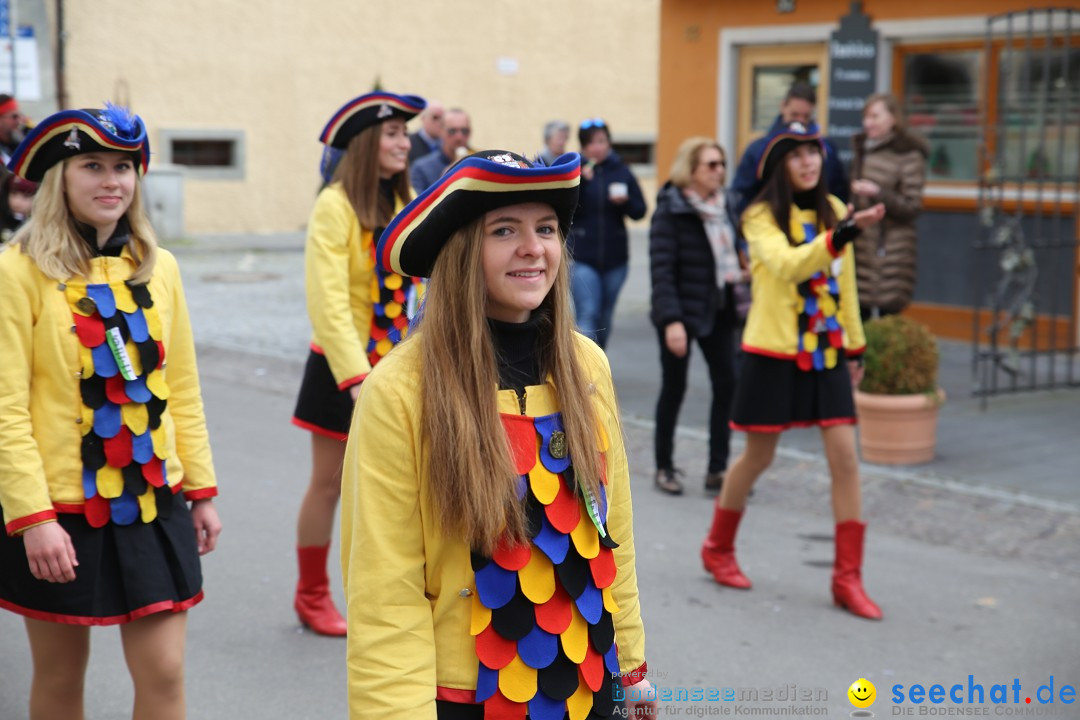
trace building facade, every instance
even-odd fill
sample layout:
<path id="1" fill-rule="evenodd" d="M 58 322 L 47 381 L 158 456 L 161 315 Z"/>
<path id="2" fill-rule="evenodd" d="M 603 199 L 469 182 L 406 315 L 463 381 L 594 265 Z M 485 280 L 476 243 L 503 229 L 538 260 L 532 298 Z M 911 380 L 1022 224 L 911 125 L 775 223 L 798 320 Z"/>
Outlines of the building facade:
<path id="1" fill-rule="evenodd" d="M 1016 0 L 865 0 L 779 0 L 756 3 L 661 0 L 658 167 L 667 167 L 681 138 L 697 134 L 716 135 L 734 157 L 773 122 L 785 89 L 796 79 L 818 87 L 818 120 L 845 157 L 850 151 L 850 134 L 857 130 L 862 98 L 871 91 L 892 92 L 906 108 L 910 126 L 930 141 L 924 209 L 919 221 L 919 266 L 915 300 L 908 312 L 927 322 L 939 335 L 985 341 L 996 332 L 997 340 L 1042 347 L 1063 337 L 1075 352 L 1078 314 L 1077 199 L 1080 147 L 1080 3 L 1048 13 Z M 1023 324 L 1023 340 L 1008 337 L 1007 321 Z M 1016 247 L 1013 260 L 997 243 Z M 1008 263 L 1024 266 L 1000 272 Z"/>
<path id="2" fill-rule="evenodd" d="M 388 91 L 433 97 L 471 112 L 474 148 L 499 147 L 532 154 L 540 150 L 543 124 L 557 118 L 574 124 L 597 115 L 609 120 L 616 141 L 650 154 L 656 137 L 657 0 L 571 0 L 486 2 L 482 0 L 328 0 L 313 5 L 280 0 L 252 3 L 193 0 L 184 3 L 49 0 L 19 0 L 19 24 L 30 24 L 40 49 L 42 100 L 23 104 L 33 119 L 59 107 L 97 107 L 106 99 L 129 105 L 146 120 L 153 152 L 151 173 L 176 165 L 182 184 L 182 232 L 189 234 L 291 232 L 304 227 L 318 187 L 319 135 L 326 121 L 344 102 L 379 85 Z"/>

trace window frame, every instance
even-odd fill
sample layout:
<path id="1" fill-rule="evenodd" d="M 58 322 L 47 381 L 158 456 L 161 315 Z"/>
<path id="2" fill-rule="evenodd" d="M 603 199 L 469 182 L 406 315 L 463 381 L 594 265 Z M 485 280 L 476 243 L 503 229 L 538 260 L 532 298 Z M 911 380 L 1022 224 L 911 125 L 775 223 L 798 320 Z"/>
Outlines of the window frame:
<path id="1" fill-rule="evenodd" d="M 245 180 L 246 154 L 245 132 L 241 130 L 211 129 L 159 129 L 160 162 L 183 168 L 185 177 L 202 180 Z M 223 166 L 204 166 L 180 164 L 175 163 L 173 157 L 173 145 L 174 141 L 194 142 L 205 141 L 230 142 L 233 147 L 232 165 Z"/>

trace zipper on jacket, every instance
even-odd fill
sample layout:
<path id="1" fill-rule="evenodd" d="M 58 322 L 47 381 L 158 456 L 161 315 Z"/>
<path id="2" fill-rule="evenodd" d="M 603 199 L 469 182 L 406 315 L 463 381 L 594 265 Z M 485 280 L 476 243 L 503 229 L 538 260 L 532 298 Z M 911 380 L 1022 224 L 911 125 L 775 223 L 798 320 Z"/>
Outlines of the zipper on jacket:
<path id="1" fill-rule="evenodd" d="M 526 408 L 527 392 L 523 387 L 519 392 L 516 387 L 514 390 L 517 396 L 521 416 L 526 416 Z"/>

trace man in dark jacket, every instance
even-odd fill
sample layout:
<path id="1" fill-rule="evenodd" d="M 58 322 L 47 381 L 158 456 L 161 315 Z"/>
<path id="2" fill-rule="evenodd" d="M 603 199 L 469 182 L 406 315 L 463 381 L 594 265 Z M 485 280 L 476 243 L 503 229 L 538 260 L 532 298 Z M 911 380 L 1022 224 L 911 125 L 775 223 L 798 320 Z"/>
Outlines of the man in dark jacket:
<path id="1" fill-rule="evenodd" d="M 468 144 L 471 134 L 470 116 L 461 108 L 453 108 L 446 111 L 443 141 L 441 147 L 423 156 L 410 167 L 411 182 L 417 193 L 421 193 L 441 177 L 449 165 L 469 152 Z"/>
<path id="2" fill-rule="evenodd" d="M 761 185 L 757 179 L 757 166 L 766 148 L 766 139 L 780 127 L 786 126 L 792 122 L 800 122 L 807 126 L 813 121 L 816 103 L 816 91 L 805 82 L 795 82 L 787 92 L 781 105 L 780 112 L 770 129 L 761 137 L 749 145 L 740 160 L 731 188 L 735 201 L 735 213 L 737 217 L 751 204 L 761 189 Z M 847 202 L 849 195 L 848 179 L 835 147 L 825 139 L 826 153 L 824 171 L 830 193 Z"/>

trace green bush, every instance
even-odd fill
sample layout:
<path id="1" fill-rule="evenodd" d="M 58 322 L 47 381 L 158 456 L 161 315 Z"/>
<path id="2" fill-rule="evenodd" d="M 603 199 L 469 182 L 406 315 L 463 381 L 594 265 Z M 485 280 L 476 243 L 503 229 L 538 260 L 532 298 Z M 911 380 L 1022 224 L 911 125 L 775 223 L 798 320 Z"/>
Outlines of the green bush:
<path id="1" fill-rule="evenodd" d="M 936 340 L 925 325 L 904 316 L 895 315 L 869 321 L 865 325 L 866 342 L 865 363 L 865 373 L 859 389 L 866 393 L 890 395 L 932 393 L 936 391 L 939 354 Z"/>

